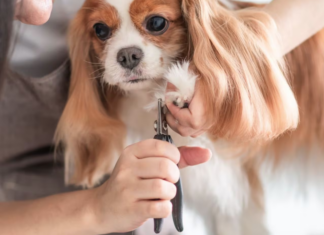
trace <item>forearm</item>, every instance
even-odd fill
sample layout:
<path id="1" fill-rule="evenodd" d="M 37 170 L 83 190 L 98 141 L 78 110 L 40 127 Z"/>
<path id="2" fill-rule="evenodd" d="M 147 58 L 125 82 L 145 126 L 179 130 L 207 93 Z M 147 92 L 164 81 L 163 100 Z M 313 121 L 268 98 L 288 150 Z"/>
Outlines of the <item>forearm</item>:
<path id="1" fill-rule="evenodd" d="M 292 50 L 324 27 L 324 0 L 274 0 L 266 6 L 263 10 L 271 16 L 275 21 L 277 25 L 278 30 L 280 37 L 283 55 L 284 55 Z"/>
<path id="2" fill-rule="evenodd" d="M 14 235 L 41 235 L 45 234 L 50 235 L 55 235 L 59 234 L 64 235 L 90 235 L 95 233 L 92 230 L 93 221 L 92 214 L 88 206 L 90 198 L 91 198 L 90 191 L 78 191 L 76 192 L 56 195 L 32 201 L 16 202 L 0 203 L 0 222 L 1 234 Z"/>

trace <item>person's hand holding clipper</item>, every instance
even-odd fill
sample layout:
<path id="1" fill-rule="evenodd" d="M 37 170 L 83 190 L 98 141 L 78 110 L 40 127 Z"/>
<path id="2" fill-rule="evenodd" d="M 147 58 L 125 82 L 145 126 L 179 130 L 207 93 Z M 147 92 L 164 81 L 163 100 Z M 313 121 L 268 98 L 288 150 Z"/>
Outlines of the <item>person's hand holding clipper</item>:
<path id="1" fill-rule="evenodd" d="M 93 220 L 97 229 L 95 234 L 100 234 L 110 232 L 120 233 L 134 230 L 140 226 L 149 219 L 154 218 L 166 218 L 172 213 L 173 207 L 171 201 L 176 196 L 177 190 L 175 185 L 179 180 L 179 168 L 183 168 L 187 166 L 197 165 L 208 161 L 211 156 L 210 150 L 196 147 L 182 147 L 178 148 L 168 142 L 154 139 L 150 139 L 132 145 L 126 148 L 121 155 L 112 174 L 108 181 L 98 188 L 92 190 L 91 210 L 95 216 Z"/>

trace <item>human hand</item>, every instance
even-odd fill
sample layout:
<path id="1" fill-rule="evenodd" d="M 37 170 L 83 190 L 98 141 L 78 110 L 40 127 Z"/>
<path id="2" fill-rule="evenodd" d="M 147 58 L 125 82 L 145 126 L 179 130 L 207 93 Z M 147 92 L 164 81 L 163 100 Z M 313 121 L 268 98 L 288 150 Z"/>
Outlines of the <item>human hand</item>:
<path id="1" fill-rule="evenodd" d="M 176 188 L 174 184 L 178 181 L 180 173 L 177 164 L 182 168 L 191 165 L 196 165 L 208 161 L 211 156 L 210 150 L 194 147 L 180 147 L 179 149 L 170 143 L 157 140 L 147 140 L 127 147 L 123 152 L 109 180 L 101 186 L 93 190 L 94 195 L 91 201 L 95 220 L 96 233 L 99 234 L 111 232 L 128 232 L 134 230 L 140 226 L 149 218 L 166 218 L 172 211 L 172 205 L 170 201 L 176 194 Z"/>
<path id="2" fill-rule="evenodd" d="M 43 24 L 47 22 L 51 14 L 54 0 L 41 0 L 43 1 L 37 0 L 17 0 L 15 10 L 15 19 L 16 19 L 24 23 L 34 25 L 39 25 Z"/>
<path id="3" fill-rule="evenodd" d="M 202 92 L 199 88 L 199 83 L 196 87 L 193 97 L 190 102 L 188 108 L 180 108 L 173 104 L 172 102 L 168 102 L 168 99 L 166 99 L 166 104 L 169 111 L 166 116 L 168 124 L 173 130 L 183 136 L 187 136 L 196 137 L 206 132 L 213 124 L 208 120 L 207 115 L 207 111 L 203 101 Z M 166 93 L 176 90 L 176 87 L 170 83 L 168 83 Z"/>

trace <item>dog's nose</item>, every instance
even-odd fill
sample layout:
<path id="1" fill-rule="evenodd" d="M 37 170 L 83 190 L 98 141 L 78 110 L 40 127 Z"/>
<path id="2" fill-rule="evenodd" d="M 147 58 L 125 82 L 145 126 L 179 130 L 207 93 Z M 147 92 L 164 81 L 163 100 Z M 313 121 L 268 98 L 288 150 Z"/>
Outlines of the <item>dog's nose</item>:
<path id="1" fill-rule="evenodd" d="M 136 67 L 140 62 L 144 55 L 142 50 L 138 48 L 134 47 L 128 47 L 130 48 L 125 48 L 120 50 L 117 55 L 117 60 L 123 68 L 132 69 Z"/>

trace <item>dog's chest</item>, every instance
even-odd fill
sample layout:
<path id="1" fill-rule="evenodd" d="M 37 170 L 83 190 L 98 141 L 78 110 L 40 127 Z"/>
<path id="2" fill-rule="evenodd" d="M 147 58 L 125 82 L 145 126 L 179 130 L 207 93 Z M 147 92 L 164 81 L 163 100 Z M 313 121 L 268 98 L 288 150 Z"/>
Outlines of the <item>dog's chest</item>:
<path id="1" fill-rule="evenodd" d="M 152 139 L 156 134 L 154 127 L 154 123 L 158 116 L 157 110 L 149 111 L 146 110 L 145 107 L 152 102 L 152 97 L 145 93 L 139 92 L 133 92 L 125 97 L 124 97 L 119 108 L 119 114 L 121 119 L 125 125 L 127 130 L 127 135 L 126 139 L 125 146 L 147 139 Z M 183 137 L 173 131 L 169 127 L 169 133 L 172 137 L 174 141 L 175 145 L 179 146 L 186 145 L 195 145 L 193 140 L 189 138 Z"/>
<path id="2" fill-rule="evenodd" d="M 150 97 L 147 95 L 140 92 L 133 92 L 122 99 L 119 110 L 119 114 L 121 119 L 125 125 L 127 130 L 127 134 L 126 138 L 125 145 L 126 146 L 136 143 L 143 140 L 153 138 L 155 134 L 154 127 L 154 122 L 157 117 L 157 112 L 151 111 L 150 113 L 143 108 L 150 102 Z"/>
<path id="3" fill-rule="evenodd" d="M 324 161 L 323 154 L 315 151 L 308 157 L 300 151 L 294 159 L 283 163 L 271 171 L 271 164 L 265 163 L 260 172 L 264 188 L 265 198 L 265 223 L 271 234 L 278 235 L 286 235 L 290 234 L 299 235 L 311 235 L 324 234 Z"/>

